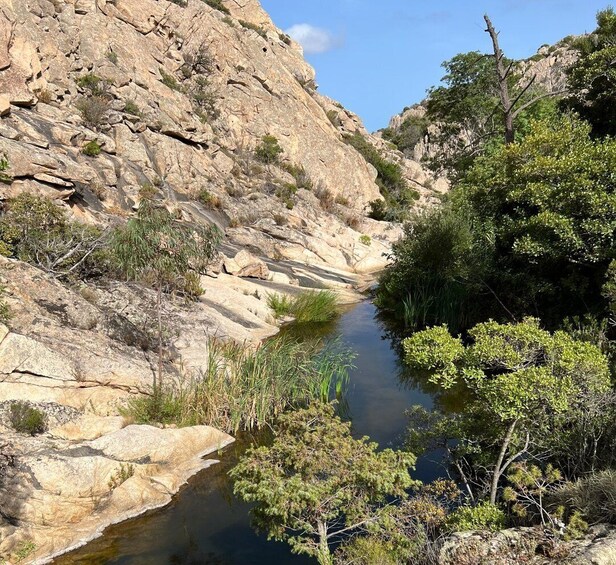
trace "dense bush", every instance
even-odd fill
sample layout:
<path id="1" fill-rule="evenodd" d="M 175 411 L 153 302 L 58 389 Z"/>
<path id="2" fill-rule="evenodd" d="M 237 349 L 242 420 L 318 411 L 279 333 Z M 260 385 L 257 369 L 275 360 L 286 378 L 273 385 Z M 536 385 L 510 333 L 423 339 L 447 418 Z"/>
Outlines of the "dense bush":
<path id="1" fill-rule="evenodd" d="M 475 506 L 462 506 L 450 514 L 447 521 L 447 526 L 450 531 L 495 530 L 499 530 L 504 528 L 506 523 L 506 517 L 503 511 L 496 506 L 488 502 L 482 502 Z"/>
<path id="2" fill-rule="evenodd" d="M 65 211 L 50 199 L 24 193 L 9 201 L 0 219 L 0 247 L 4 253 L 35 265 L 57 276 L 89 276 L 101 273 L 107 268 L 107 261 L 104 250 L 108 235 L 97 228 L 69 220 Z"/>
<path id="3" fill-rule="evenodd" d="M 102 147 L 96 140 L 92 140 L 85 145 L 82 150 L 82 153 L 88 156 L 94 157 L 98 156 L 101 152 Z"/>
<path id="4" fill-rule="evenodd" d="M 402 123 L 396 131 L 386 127 L 382 132 L 383 139 L 391 142 L 401 151 L 408 155 L 412 156 L 412 151 L 419 142 L 423 140 L 426 135 L 430 121 L 426 116 L 408 116 Z"/>
<path id="5" fill-rule="evenodd" d="M 409 300 L 411 325 L 457 321 L 455 327 L 464 328 L 482 316 L 502 319 L 537 314 L 552 327 L 557 327 L 565 317 L 592 313 L 602 315 L 606 307 L 600 294 L 605 274 L 616 249 L 616 193 L 611 174 L 616 164 L 616 142 L 610 139 L 593 141 L 589 137 L 589 126 L 573 118 L 564 117 L 554 122 L 533 122 L 525 138 L 477 160 L 463 181 L 454 188 L 448 207 L 406 228 L 405 238 L 394 247 L 394 264 L 383 277 L 379 297 L 380 305 L 400 312 L 405 299 Z"/>
<path id="6" fill-rule="evenodd" d="M 272 135 L 266 135 L 262 137 L 261 142 L 255 149 L 255 155 L 258 160 L 266 164 L 272 164 L 278 162 L 283 151 L 276 137 Z"/>
<path id="7" fill-rule="evenodd" d="M 27 402 L 17 401 L 10 404 L 10 419 L 13 429 L 18 432 L 28 434 L 33 436 L 45 432 L 47 428 L 47 419 L 44 413 L 38 409 L 30 405 Z"/>
<path id="8" fill-rule="evenodd" d="M 382 217 L 374 219 L 386 219 L 392 221 L 401 221 L 407 218 L 413 203 L 418 197 L 418 193 L 409 187 L 403 176 L 402 168 L 399 164 L 385 159 L 361 134 L 357 133 L 353 135 L 345 135 L 344 140 L 361 154 L 367 162 L 377 169 L 377 183 L 385 200 L 386 207 Z"/>

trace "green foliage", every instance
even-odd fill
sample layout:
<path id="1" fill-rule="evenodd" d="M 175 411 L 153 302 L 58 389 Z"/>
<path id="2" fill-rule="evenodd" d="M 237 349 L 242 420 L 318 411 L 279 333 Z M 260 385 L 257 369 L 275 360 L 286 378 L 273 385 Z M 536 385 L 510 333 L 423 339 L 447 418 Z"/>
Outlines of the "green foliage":
<path id="1" fill-rule="evenodd" d="M 296 165 L 288 163 L 282 163 L 281 168 L 290 174 L 295 180 L 296 185 L 297 189 L 301 189 L 312 190 L 313 184 L 308 174 L 302 165 Z"/>
<path id="2" fill-rule="evenodd" d="M 313 556 L 322 564 L 332 564 L 331 545 L 370 522 L 378 521 L 392 497 L 405 498 L 407 489 L 415 484 L 408 473 L 415 463 L 415 457 L 408 453 L 389 450 L 377 451 L 377 445 L 366 438 L 354 439 L 351 434 L 351 426 L 337 418 L 331 405 L 315 405 L 282 417 L 272 446 L 249 449 L 229 475 L 235 480 L 234 492 L 245 500 L 254 503 L 253 514 L 255 525 L 266 532 L 269 538 L 287 541 L 293 552 Z"/>
<path id="3" fill-rule="evenodd" d="M 372 242 L 370 235 L 362 234 L 359 239 L 360 243 L 364 244 L 362 245 L 370 246 Z"/>
<path id="4" fill-rule="evenodd" d="M 175 77 L 169 73 L 167 73 L 163 67 L 159 67 L 159 72 L 161 76 L 161 82 L 171 90 L 180 91 L 181 87 Z"/>
<path id="5" fill-rule="evenodd" d="M 504 512 L 495 505 L 488 502 L 482 502 L 475 506 L 462 506 L 451 514 L 447 521 L 447 526 L 450 531 L 467 531 L 480 530 L 497 531 L 503 529 L 506 523 L 506 518 Z"/>
<path id="6" fill-rule="evenodd" d="M 279 144 L 278 139 L 272 135 L 266 135 L 262 137 L 261 142 L 255 149 L 255 155 L 258 160 L 266 164 L 271 164 L 278 163 L 280 156 L 283 152 L 282 148 Z"/>
<path id="7" fill-rule="evenodd" d="M 580 511 L 584 518 L 593 524 L 600 523 L 616 524 L 616 470 L 612 469 L 605 470 L 592 473 L 573 482 L 563 484 L 561 488 L 550 496 L 550 502 L 554 507 L 563 506 L 570 512 Z"/>
<path id="8" fill-rule="evenodd" d="M 539 517 L 543 526 L 550 526 L 556 531 L 559 527 L 560 517 L 557 513 L 551 514 L 546 506 L 547 496 L 555 490 L 562 481 L 562 474 L 549 463 L 544 470 L 537 466 L 524 462 L 513 464 L 507 474 L 508 485 L 503 492 L 503 500 L 511 504 L 511 508 L 514 514 L 522 518 Z"/>
<path id="9" fill-rule="evenodd" d="M 83 75 L 76 80 L 76 84 L 83 90 L 87 92 L 92 96 L 101 96 L 106 94 L 108 88 L 108 84 L 105 80 L 93 73 L 89 73 L 84 75 Z"/>
<path id="10" fill-rule="evenodd" d="M 28 404 L 30 403 L 19 401 L 15 401 L 10 404 L 10 421 L 13 428 L 16 432 L 32 435 L 32 436 L 43 433 L 47 430 L 47 419 L 44 413 L 38 409 Z"/>
<path id="11" fill-rule="evenodd" d="M 304 291 L 293 297 L 285 295 L 272 294 L 268 295 L 268 306 L 274 310 L 276 317 L 291 316 L 295 318 L 296 323 L 328 322 L 336 318 L 339 314 L 337 306 L 338 301 L 335 293 L 331 291 Z"/>
<path id="12" fill-rule="evenodd" d="M 6 254 L 35 265 L 57 276 L 90 276 L 106 270 L 106 259 L 103 251 L 106 243 L 106 234 L 97 228 L 85 225 L 75 221 L 70 221 L 63 209 L 47 198 L 23 193 L 17 197 L 8 201 L 8 205 L 0 219 L 0 246 Z"/>
<path id="13" fill-rule="evenodd" d="M 334 343 L 324 347 L 322 343 L 313 340 L 300 343 L 284 337 L 266 341 L 257 349 L 232 342 L 209 340 L 204 371 L 176 384 L 168 384 L 151 395 L 130 400 L 125 412 L 139 423 L 163 423 L 183 426 L 210 425 L 234 434 L 240 431 L 258 429 L 270 424 L 285 411 L 302 407 L 313 401 L 326 401 L 333 396 L 342 394 L 348 378 L 348 370 L 352 356 L 350 352 Z"/>
<path id="14" fill-rule="evenodd" d="M 202 188 L 199 192 L 197 196 L 198 201 L 206 208 L 211 209 L 219 209 L 222 207 L 222 203 L 220 199 L 215 195 L 205 188 Z"/>
<path id="15" fill-rule="evenodd" d="M 382 218 L 374 219 L 386 219 L 392 221 L 402 221 L 407 218 L 411 206 L 418 197 L 418 193 L 409 187 L 403 176 L 402 168 L 399 164 L 386 160 L 359 132 L 352 135 L 345 135 L 344 140 L 361 154 L 365 160 L 377 169 L 377 183 L 385 200 L 386 208 Z"/>
<path id="16" fill-rule="evenodd" d="M 481 318 L 481 314 L 491 305 L 491 296 L 484 280 L 490 267 L 493 242 L 490 231 L 477 226 L 477 221 L 467 206 L 456 206 L 449 204 L 441 208 L 429 211 L 415 217 L 411 223 L 405 225 L 405 234 L 392 248 L 392 264 L 380 277 L 376 301 L 378 306 L 404 322 L 407 328 L 420 328 L 430 324 L 446 323 L 453 329 L 464 328 Z"/>
<path id="17" fill-rule="evenodd" d="M 102 147 L 97 140 L 92 140 L 85 145 L 82 149 L 82 153 L 88 156 L 97 157 L 101 153 Z"/>
<path id="18" fill-rule="evenodd" d="M 554 122 L 532 122 L 524 139 L 478 159 L 466 176 L 454 189 L 442 210 L 433 212 L 406 227 L 405 237 L 393 248 L 393 265 L 382 277 L 378 297 L 378 305 L 394 312 L 407 312 L 410 327 L 447 322 L 452 328 L 463 329 L 484 318 L 520 317 L 536 312 L 552 327 L 557 327 L 563 318 L 592 312 L 600 314 L 604 304 L 601 298 L 601 280 L 614 256 L 616 227 L 616 194 L 612 177 L 616 154 L 616 142 L 610 139 L 595 141 L 590 139 L 588 125 L 566 115 Z"/>
<path id="19" fill-rule="evenodd" d="M 397 149 L 412 157 L 412 152 L 418 142 L 422 141 L 427 133 L 430 120 L 425 116 L 421 116 L 411 115 L 404 120 L 396 131 L 387 128 L 382 131 L 382 138 L 389 141 L 395 145 Z"/>
<path id="20" fill-rule="evenodd" d="M 134 475 L 135 468 L 133 464 L 129 463 L 121 463 L 119 468 L 113 473 L 108 482 L 109 489 L 113 491 L 114 490 Z"/>
<path id="21" fill-rule="evenodd" d="M 288 209 L 293 209 L 294 205 L 294 198 L 298 188 L 295 184 L 289 183 L 283 183 L 282 185 L 277 187 L 275 194 L 279 198 L 283 201 Z"/>
<path id="22" fill-rule="evenodd" d="M 228 10 L 225 5 L 224 7 L 223 0 L 201 0 L 205 3 L 211 7 L 225 14 L 230 14 L 229 10 Z"/>
<path id="23" fill-rule="evenodd" d="M 578 439 L 572 432 L 582 421 L 587 434 L 593 428 L 581 417 L 604 396 L 610 394 L 611 386 L 607 360 L 596 345 L 574 339 L 563 331 L 551 333 L 540 328 L 537 319 L 526 319 L 521 323 L 501 324 L 491 321 L 477 325 L 468 332 L 468 344 L 449 335 L 444 327 L 431 328 L 415 334 L 403 341 L 406 362 L 426 375 L 429 382 L 444 390 L 462 386 L 468 396 L 463 413 L 447 417 L 414 411 L 410 446 L 416 448 L 424 440 L 428 443 L 436 441 L 446 448 L 458 470 L 473 475 L 482 467 L 490 471 L 473 481 L 489 483 L 490 501 L 496 502 L 500 477 L 508 467 L 531 449 L 549 449 L 553 454 L 579 461 L 575 443 Z M 597 435 L 606 432 L 599 419 L 595 421 Z M 457 440 L 456 447 L 450 447 L 447 440 Z"/>
<path id="24" fill-rule="evenodd" d="M 106 57 L 112 64 L 117 65 L 118 61 L 118 55 L 111 49 L 107 52 Z"/>
<path id="25" fill-rule="evenodd" d="M 468 202 L 484 225 L 491 225 L 494 232 L 496 255 L 496 278 L 492 286 L 511 311 L 524 313 L 539 305 L 544 317 L 551 319 L 588 311 L 588 304 L 597 304 L 599 293 L 596 280 L 602 276 L 614 255 L 616 227 L 616 195 L 612 175 L 616 160 L 616 141 L 591 141 L 587 124 L 564 116 L 557 123 L 536 122 L 522 141 L 500 149 L 491 156 L 480 159 L 459 188 L 460 193 Z"/>
<path id="26" fill-rule="evenodd" d="M 30 539 L 26 539 L 19 543 L 16 548 L 12 556 L 15 560 L 16 563 L 20 563 L 32 555 L 32 554 L 37 548 L 36 544 Z"/>
<path id="27" fill-rule="evenodd" d="M 139 107 L 135 101 L 130 99 L 125 101 L 123 112 L 124 110 L 124 112 L 134 116 L 141 117 L 142 113 Z"/>
<path id="28" fill-rule="evenodd" d="M 220 112 L 217 107 L 217 96 L 211 84 L 207 78 L 203 76 L 197 76 L 188 88 L 188 93 L 192 101 L 195 112 L 203 122 L 218 119 Z"/>
<path id="29" fill-rule="evenodd" d="M 567 70 L 569 93 L 564 105 L 573 109 L 592 125 L 594 136 L 616 135 L 616 71 L 613 62 L 616 57 L 616 14 L 611 6 L 597 14 L 597 28 L 593 33 L 580 37 L 572 43 L 572 47 L 578 51 L 579 56 L 575 63 Z"/>
<path id="30" fill-rule="evenodd" d="M 5 287 L 2 285 L 0 285 L 0 323 L 7 325 L 11 318 L 12 318 L 12 314 L 9 306 L 6 302 L 2 297 L 5 292 Z"/>
<path id="31" fill-rule="evenodd" d="M 131 219 L 112 234 L 111 251 L 116 266 L 129 280 L 137 280 L 150 284 L 156 289 L 177 290 L 182 288 L 186 281 L 186 276 L 192 272 L 203 272 L 214 255 L 220 235 L 215 226 L 207 226 L 189 225 L 178 220 L 165 207 L 146 197 L 141 201 L 136 217 Z"/>
<path id="32" fill-rule="evenodd" d="M 9 163 L 8 159 L 5 154 L 0 154 L 0 183 L 8 184 L 12 183 L 12 177 L 6 173 L 9 167 Z"/>

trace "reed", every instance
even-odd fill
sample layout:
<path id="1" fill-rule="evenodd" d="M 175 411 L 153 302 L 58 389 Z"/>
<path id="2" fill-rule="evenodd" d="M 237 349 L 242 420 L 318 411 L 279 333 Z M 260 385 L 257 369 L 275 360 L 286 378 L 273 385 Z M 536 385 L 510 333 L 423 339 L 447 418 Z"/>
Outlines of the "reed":
<path id="1" fill-rule="evenodd" d="M 333 291 L 305 291 L 293 297 L 285 295 L 272 294 L 268 296 L 268 305 L 274 312 L 277 317 L 290 316 L 294 317 L 297 323 L 323 322 L 327 322 L 336 318 L 339 314 L 337 297 Z"/>
<path id="2" fill-rule="evenodd" d="M 183 426 L 206 424 L 231 433 L 259 429 L 271 423 L 284 411 L 305 406 L 313 401 L 327 401 L 342 394 L 348 381 L 348 370 L 351 366 L 352 354 L 337 342 L 325 344 L 319 341 L 299 342 L 282 336 L 266 342 L 255 349 L 241 344 L 212 339 L 209 343 L 205 368 L 197 375 L 186 376 L 164 387 L 156 394 L 132 400 L 127 406 L 126 413 L 139 423 L 158 422 Z"/>

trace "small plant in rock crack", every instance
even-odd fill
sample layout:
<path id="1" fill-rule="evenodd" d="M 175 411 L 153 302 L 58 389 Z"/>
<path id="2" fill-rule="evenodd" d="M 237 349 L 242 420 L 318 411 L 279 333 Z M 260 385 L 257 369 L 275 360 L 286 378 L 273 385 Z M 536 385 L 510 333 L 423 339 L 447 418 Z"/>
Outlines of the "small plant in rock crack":
<path id="1" fill-rule="evenodd" d="M 16 432 L 32 435 L 32 436 L 43 433 L 47 430 L 47 419 L 45 414 L 40 410 L 23 401 L 11 402 L 10 409 L 10 421 L 13 428 Z"/>

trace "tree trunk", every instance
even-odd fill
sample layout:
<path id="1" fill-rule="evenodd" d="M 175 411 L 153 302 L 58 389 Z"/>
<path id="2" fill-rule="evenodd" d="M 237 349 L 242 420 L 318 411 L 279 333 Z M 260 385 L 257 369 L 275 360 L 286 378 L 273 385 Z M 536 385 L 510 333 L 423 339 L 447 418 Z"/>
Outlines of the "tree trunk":
<path id="1" fill-rule="evenodd" d="M 492 504 L 496 504 L 496 499 L 498 488 L 499 479 L 503 471 L 502 470 L 503 462 L 517 424 L 519 420 L 514 420 L 510 425 L 502 444 L 498 459 L 495 465 L 490 492 L 490 501 Z"/>
<path id="2" fill-rule="evenodd" d="M 499 88 L 499 94 L 504 115 L 505 137 L 506 144 L 514 143 L 513 103 L 512 105 L 508 86 L 508 80 L 510 69 L 506 69 L 504 63 L 504 54 L 499 45 L 498 38 L 498 34 L 495 30 L 491 21 L 487 14 L 483 16 L 487 25 L 487 29 L 492 41 L 494 53 L 496 70 Z"/>
<path id="3" fill-rule="evenodd" d="M 328 543 L 327 529 L 327 525 L 323 522 L 318 522 L 317 526 L 318 530 L 319 538 L 319 546 L 317 554 L 317 559 L 320 565 L 333 565 L 333 560 L 330 551 Z"/>

